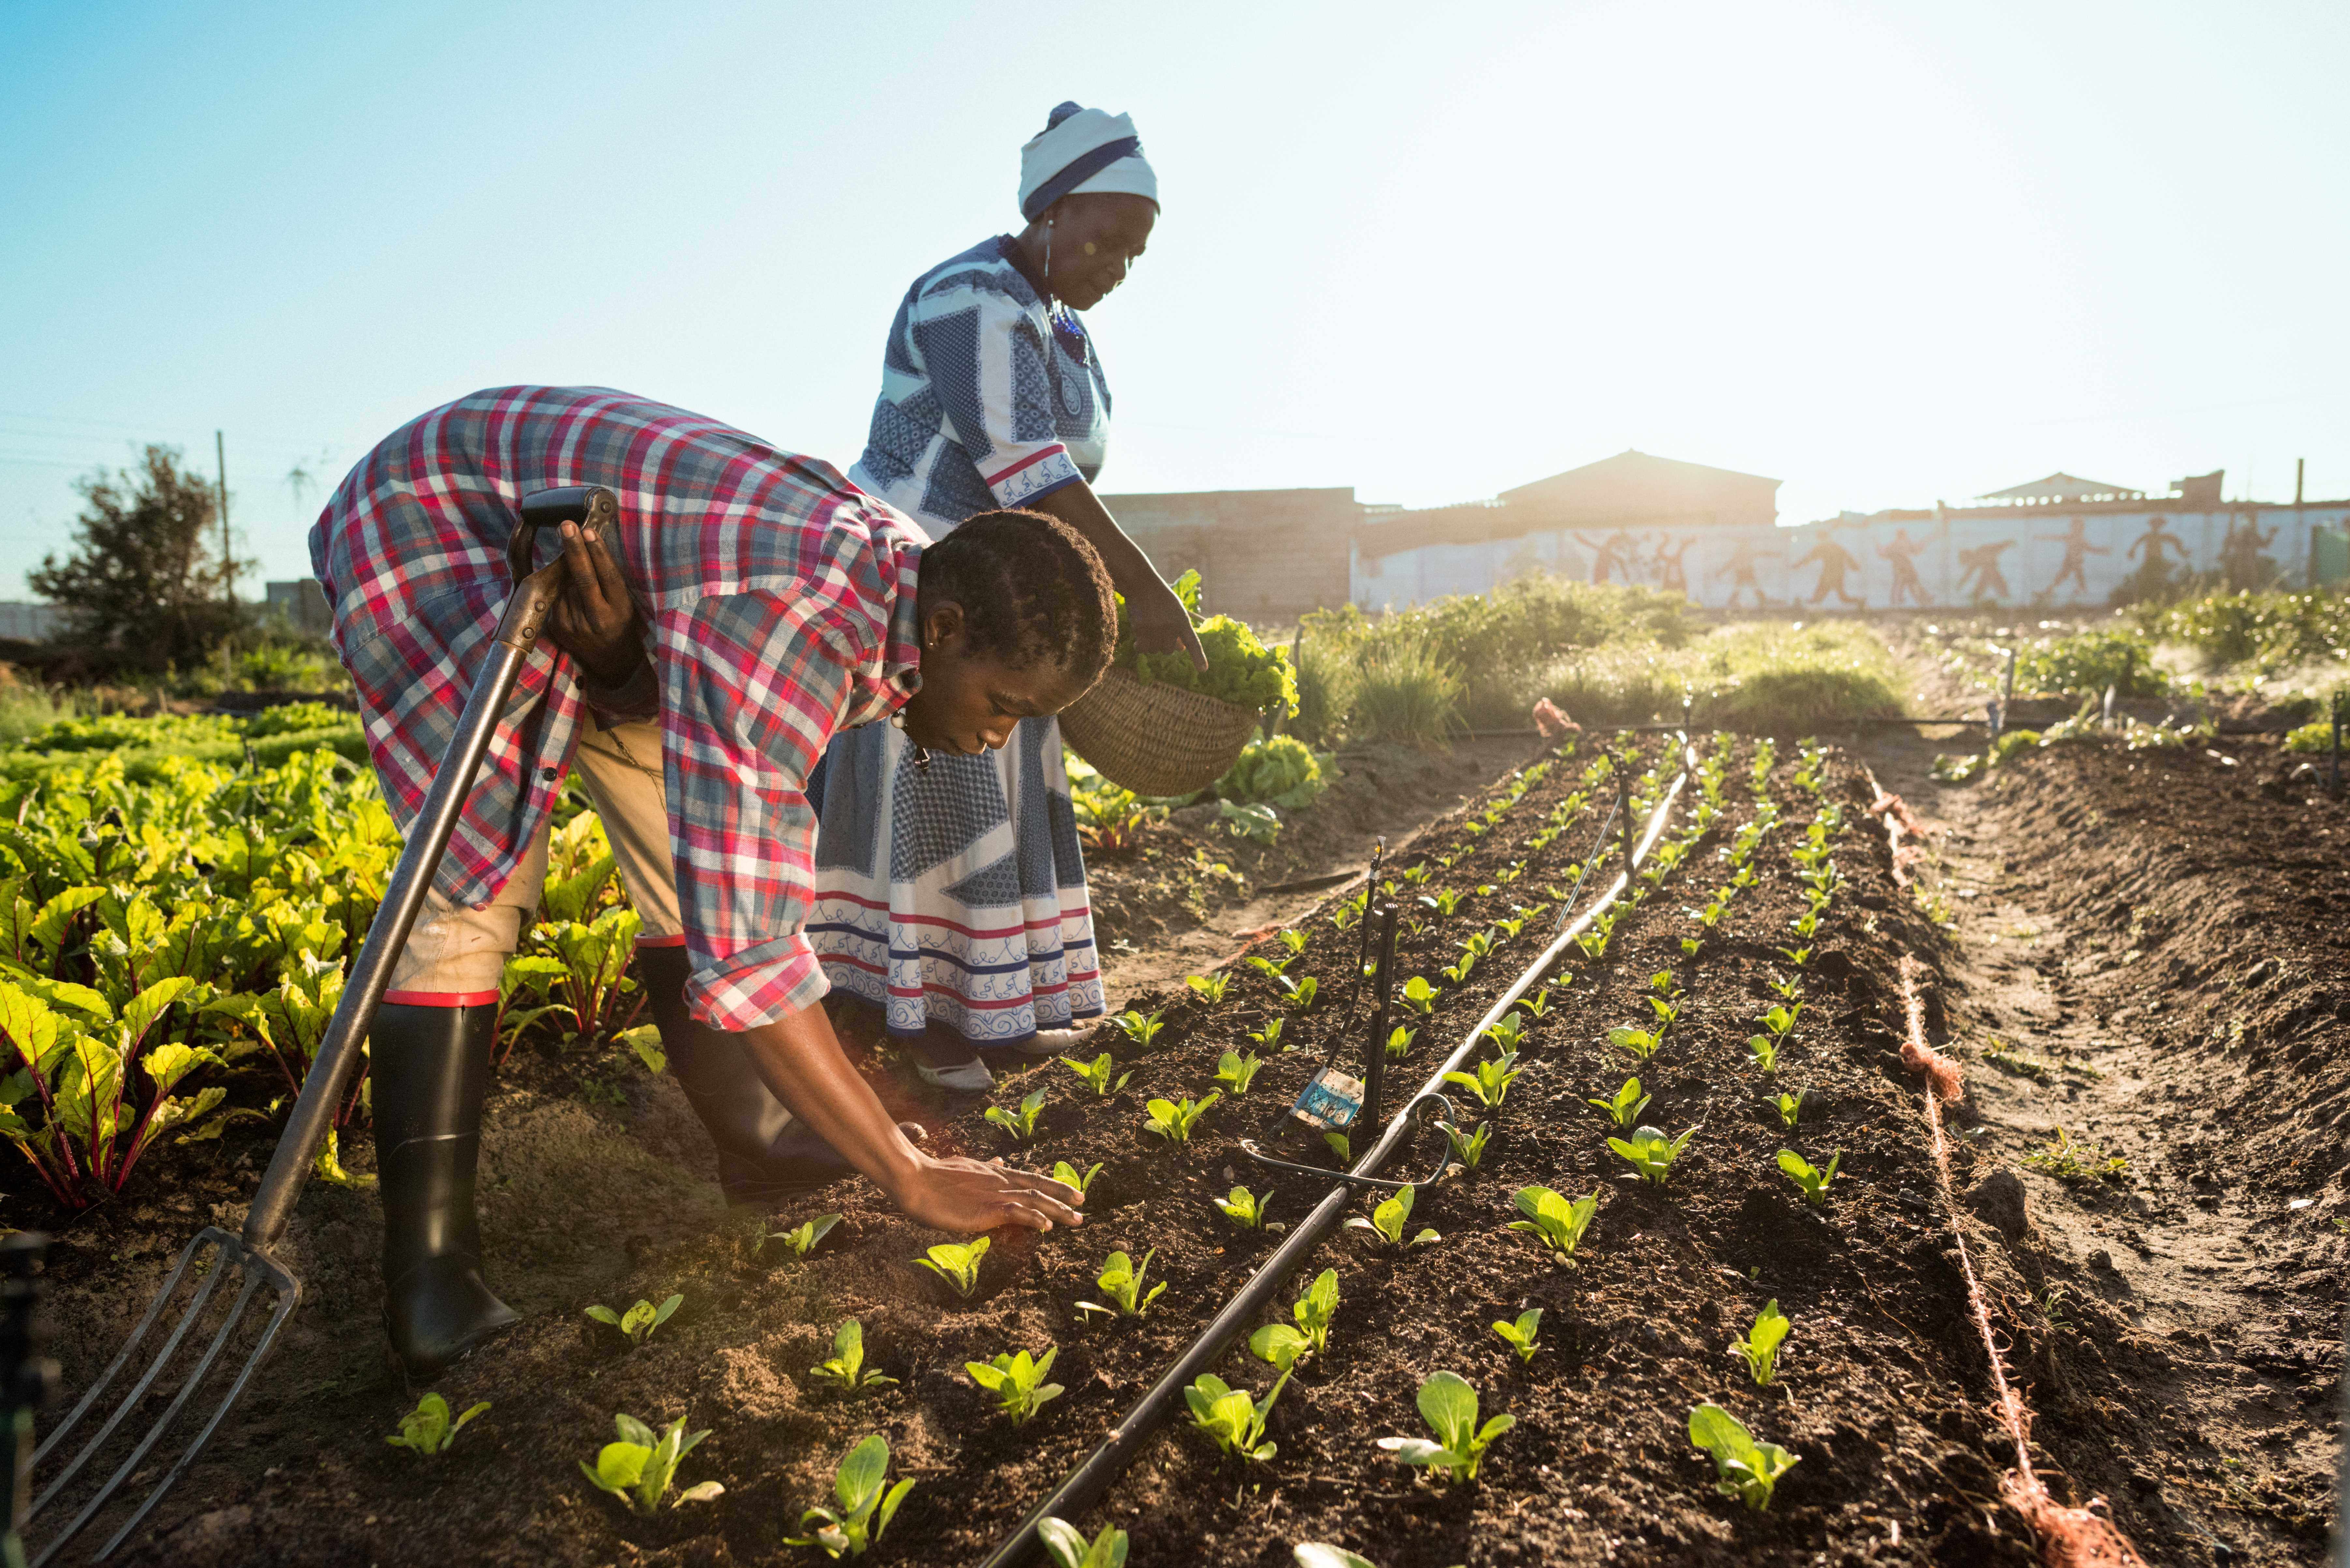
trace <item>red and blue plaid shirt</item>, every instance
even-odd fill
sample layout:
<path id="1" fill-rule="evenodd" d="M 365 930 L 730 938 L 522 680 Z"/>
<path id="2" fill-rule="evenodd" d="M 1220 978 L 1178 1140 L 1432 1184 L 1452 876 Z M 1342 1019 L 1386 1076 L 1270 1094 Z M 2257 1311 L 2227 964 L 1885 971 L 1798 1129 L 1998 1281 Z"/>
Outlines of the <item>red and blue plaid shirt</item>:
<path id="1" fill-rule="evenodd" d="M 908 518 L 851 485 L 837 471 L 691 412 L 607 389 L 520 386 L 484 390 L 425 414 L 380 442 L 339 485 L 310 534 L 312 564 L 334 608 L 334 644 L 356 682 L 369 753 L 395 816 L 412 823 L 442 761 L 510 589 L 504 552 L 522 496 L 547 487 L 602 483 L 619 497 L 617 557 L 650 628 L 650 649 L 659 681 L 668 815 L 697 1017 L 733 1031 L 778 1021 L 824 995 L 827 983 L 802 930 L 810 906 L 815 825 L 803 784 L 836 731 L 894 713 L 920 685 L 915 605 L 919 554 L 928 539 Z M 571 660 L 544 641 L 529 655 L 434 884 L 452 902 L 484 905 L 503 888 L 546 826 L 577 739 L 584 697 Z M 539 563 L 554 558 L 560 539 L 540 541 Z"/>

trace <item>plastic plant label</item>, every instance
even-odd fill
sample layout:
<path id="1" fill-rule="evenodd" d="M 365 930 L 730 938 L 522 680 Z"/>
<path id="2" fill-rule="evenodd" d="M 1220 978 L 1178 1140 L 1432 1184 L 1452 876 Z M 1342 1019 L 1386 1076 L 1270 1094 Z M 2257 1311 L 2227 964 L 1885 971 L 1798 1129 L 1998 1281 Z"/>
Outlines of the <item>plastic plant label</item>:
<path id="1" fill-rule="evenodd" d="M 1362 1081 L 1333 1067 L 1325 1066 L 1304 1088 L 1293 1108 L 1293 1114 L 1306 1124 L 1325 1129 L 1343 1131 L 1354 1124 L 1361 1110 L 1365 1092 Z"/>

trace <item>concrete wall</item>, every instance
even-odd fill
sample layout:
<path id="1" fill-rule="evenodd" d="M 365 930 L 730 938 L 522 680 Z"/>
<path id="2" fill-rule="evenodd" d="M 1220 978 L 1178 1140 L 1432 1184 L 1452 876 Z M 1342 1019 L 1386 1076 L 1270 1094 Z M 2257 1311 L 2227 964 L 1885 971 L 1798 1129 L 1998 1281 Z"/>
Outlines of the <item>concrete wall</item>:
<path id="1" fill-rule="evenodd" d="M 1170 579 L 1190 568 L 1201 572 L 1205 609 L 1259 624 L 1292 623 L 1308 610 L 1346 603 L 1350 591 L 1349 539 L 1364 514 L 1350 487 L 1299 490 L 1106 494 L 1103 504 Z"/>
<path id="2" fill-rule="evenodd" d="M 64 630 L 67 621 L 67 613 L 63 607 L 45 602 L 8 601 L 0 603 L 0 639 L 31 641 L 45 640 Z"/>
<path id="3" fill-rule="evenodd" d="M 1447 594 L 1484 592 L 1524 570 L 1543 569 L 1595 581 L 1642 584 L 1684 593 L 1711 608 L 2082 607 L 2101 606 L 2151 552 L 2168 575 L 2222 570 L 2244 586 L 2307 586 L 2313 581 L 2313 530 L 2340 531 L 2350 523 L 2350 501 L 2306 505 L 2241 505 L 2189 512 L 2158 503 L 2112 507 L 1977 509 L 1950 514 L 1885 514 L 1864 520 L 1788 528 L 1621 528 L 1604 535 L 1560 528 L 1503 540 L 1430 545 L 1374 556 L 1375 540 L 1357 550 L 1349 576 L 1352 598 L 1366 608 L 1401 607 Z"/>

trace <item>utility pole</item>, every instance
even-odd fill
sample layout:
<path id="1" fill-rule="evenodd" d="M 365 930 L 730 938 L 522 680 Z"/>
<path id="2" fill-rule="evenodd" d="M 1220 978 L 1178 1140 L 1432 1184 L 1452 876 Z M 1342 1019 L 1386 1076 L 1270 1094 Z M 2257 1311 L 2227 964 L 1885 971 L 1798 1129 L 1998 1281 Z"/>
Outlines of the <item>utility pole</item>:
<path id="1" fill-rule="evenodd" d="M 218 499 L 223 535 L 224 594 L 231 602 L 234 601 L 233 553 L 231 547 L 228 497 L 225 482 L 224 439 L 223 432 L 215 429 Z"/>
<path id="2" fill-rule="evenodd" d="M 2297 508 L 2303 505 L 2305 466 L 2305 458 L 2297 458 L 2294 499 L 2294 504 Z"/>

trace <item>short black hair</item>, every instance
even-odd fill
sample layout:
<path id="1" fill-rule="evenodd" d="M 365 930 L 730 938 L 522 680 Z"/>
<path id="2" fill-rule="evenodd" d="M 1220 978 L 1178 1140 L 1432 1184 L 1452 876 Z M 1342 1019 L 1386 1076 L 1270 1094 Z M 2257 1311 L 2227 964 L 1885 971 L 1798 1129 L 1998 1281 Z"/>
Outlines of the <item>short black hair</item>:
<path id="1" fill-rule="evenodd" d="M 964 612 L 967 637 L 975 651 L 1001 659 L 1016 670 L 1050 660 L 1088 684 L 1107 667 L 1116 648 L 1118 605 L 1106 566 L 1094 546 L 1068 524 L 1042 513 L 1011 509 L 976 514 L 921 552 L 919 589 L 925 607 L 942 597 L 954 600 Z"/>

